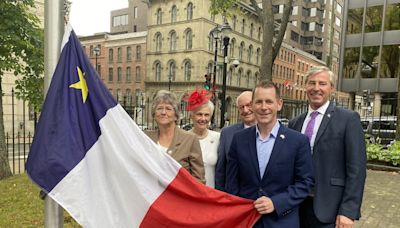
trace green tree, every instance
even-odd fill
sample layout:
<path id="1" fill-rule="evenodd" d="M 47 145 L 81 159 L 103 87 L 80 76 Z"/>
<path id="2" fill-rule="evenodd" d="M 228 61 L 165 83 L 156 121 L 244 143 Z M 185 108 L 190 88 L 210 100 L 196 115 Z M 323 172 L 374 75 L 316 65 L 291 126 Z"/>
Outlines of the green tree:
<path id="1" fill-rule="evenodd" d="M 250 4 L 255 10 L 258 16 L 259 21 L 262 26 L 263 35 L 262 38 L 262 48 L 260 72 L 260 80 L 272 80 L 272 69 L 274 61 L 278 54 L 284 37 L 291 12 L 293 3 L 293 0 L 286 0 L 284 6 L 283 14 L 280 23 L 279 32 L 275 35 L 275 21 L 274 17 L 272 1 L 268 0 L 250 0 Z M 237 7 L 233 7 L 241 0 L 211 0 L 211 6 L 210 11 L 212 15 L 220 14 L 224 15 L 229 16 L 233 9 Z"/>
<path id="2" fill-rule="evenodd" d="M 1 87 L 1 79 L 9 73 L 20 76 L 17 81 L 18 97 L 28 101 L 37 111 L 43 99 L 42 97 L 43 91 L 43 80 L 42 75 L 44 67 L 43 31 L 40 27 L 40 21 L 33 13 L 32 9 L 35 7 L 35 0 L 2 0 L 0 3 L 0 84 L 1 97 L 3 94 Z M 8 155 L 6 149 L 5 140 L 2 99 L 0 99 L 0 179 L 10 176 L 11 172 L 8 160 Z"/>

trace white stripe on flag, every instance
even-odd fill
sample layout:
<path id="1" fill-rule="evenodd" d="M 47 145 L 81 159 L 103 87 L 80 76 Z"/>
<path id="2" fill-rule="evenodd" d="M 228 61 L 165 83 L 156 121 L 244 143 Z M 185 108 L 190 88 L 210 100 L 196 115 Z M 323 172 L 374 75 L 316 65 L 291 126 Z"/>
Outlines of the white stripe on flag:
<path id="1" fill-rule="evenodd" d="M 132 227 L 138 227 L 150 206 L 164 190 L 169 183 L 175 178 L 180 167 L 178 163 L 166 154 L 159 152 L 156 146 L 134 123 L 121 106 L 117 105 L 109 110 L 100 123 L 102 133 L 98 140 L 88 152 L 85 158 L 48 194 L 61 205 L 84 227 L 124 227 L 128 224 Z"/>

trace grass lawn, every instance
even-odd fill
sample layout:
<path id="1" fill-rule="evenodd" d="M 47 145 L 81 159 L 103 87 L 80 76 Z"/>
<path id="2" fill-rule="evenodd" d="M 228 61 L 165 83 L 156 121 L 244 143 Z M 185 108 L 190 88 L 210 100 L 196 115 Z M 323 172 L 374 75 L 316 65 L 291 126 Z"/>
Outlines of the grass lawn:
<path id="1" fill-rule="evenodd" d="M 39 188 L 31 182 L 25 174 L 20 174 L 0 181 L 0 227 L 44 227 L 44 201 L 39 198 Z M 64 227 L 70 228 L 71 227 L 80 227 L 71 217 L 67 212 L 64 212 Z"/>

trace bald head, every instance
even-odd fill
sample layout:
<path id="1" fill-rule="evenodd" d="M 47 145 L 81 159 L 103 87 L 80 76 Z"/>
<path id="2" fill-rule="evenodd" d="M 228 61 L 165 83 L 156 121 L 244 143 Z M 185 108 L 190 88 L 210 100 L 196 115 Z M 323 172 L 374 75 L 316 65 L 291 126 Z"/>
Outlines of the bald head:
<path id="1" fill-rule="evenodd" d="M 253 113 L 251 105 L 252 105 L 252 92 L 250 91 L 244 91 L 238 96 L 236 101 L 238 109 L 239 109 L 240 117 L 241 120 L 245 125 L 250 126 L 255 124 L 255 117 Z"/>

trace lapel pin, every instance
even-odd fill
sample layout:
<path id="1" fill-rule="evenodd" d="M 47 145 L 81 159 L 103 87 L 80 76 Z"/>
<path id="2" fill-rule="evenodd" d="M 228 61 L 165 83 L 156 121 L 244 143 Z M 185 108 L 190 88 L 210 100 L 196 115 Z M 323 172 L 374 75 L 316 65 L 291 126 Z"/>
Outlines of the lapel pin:
<path id="1" fill-rule="evenodd" d="M 327 114 L 327 117 L 330 118 L 332 116 L 329 114 Z"/>
<path id="2" fill-rule="evenodd" d="M 280 137 L 281 139 L 285 139 L 285 135 L 281 134 Z"/>

